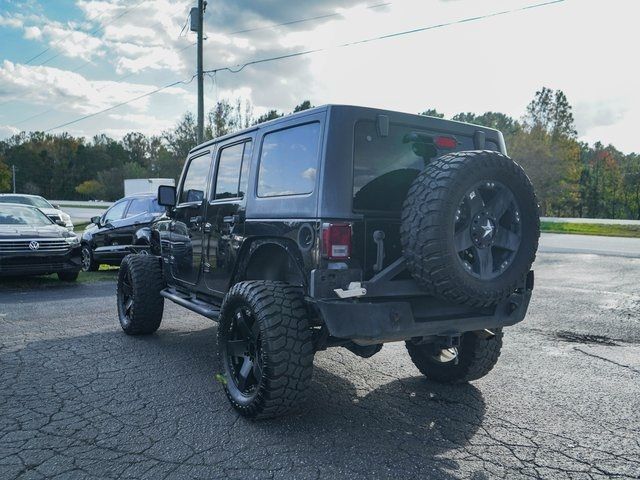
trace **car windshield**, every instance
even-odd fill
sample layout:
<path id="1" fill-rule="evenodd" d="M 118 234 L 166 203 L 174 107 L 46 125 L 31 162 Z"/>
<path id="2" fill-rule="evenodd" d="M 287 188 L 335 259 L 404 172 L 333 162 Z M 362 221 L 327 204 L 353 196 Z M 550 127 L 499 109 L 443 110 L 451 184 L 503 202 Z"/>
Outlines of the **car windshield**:
<path id="1" fill-rule="evenodd" d="M 27 205 L 34 206 L 38 208 L 45 208 L 49 209 L 54 207 L 50 203 L 43 198 L 42 197 L 34 196 L 8 195 L 0 196 L 0 203 L 10 203 Z"/>
<path id="2" fill-rule="evenodd" d="M 30 207 L 17 205 L 3 205 L 0 209 L 0 225 L 22 225 L 43 226 L 47 226 L 53 223 L 50 219 L 39 210 Z"/>

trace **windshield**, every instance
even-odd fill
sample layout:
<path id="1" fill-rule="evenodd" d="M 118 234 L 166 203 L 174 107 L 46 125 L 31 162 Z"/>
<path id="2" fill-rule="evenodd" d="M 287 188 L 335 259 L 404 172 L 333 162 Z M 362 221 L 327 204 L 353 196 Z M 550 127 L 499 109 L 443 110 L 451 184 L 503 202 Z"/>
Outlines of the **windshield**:
<path id="1" fill-rule="evenodd" d="M 54 207 L 42 197 L 34 196 L 8 195 L 0 196 L 0 203 L 13 203 L 34 206 L 38 208 L 45 208 L 50 209 Z"/>
<path id="2" fill-rule="evenodd" d="M 24 207 L 17 205 L 7 205 L 0 208 L 0 225 L 20 225 L 43 226 L 48 226 L 53 223 L 49 218 L 40 211 L 34 208 Z"/>

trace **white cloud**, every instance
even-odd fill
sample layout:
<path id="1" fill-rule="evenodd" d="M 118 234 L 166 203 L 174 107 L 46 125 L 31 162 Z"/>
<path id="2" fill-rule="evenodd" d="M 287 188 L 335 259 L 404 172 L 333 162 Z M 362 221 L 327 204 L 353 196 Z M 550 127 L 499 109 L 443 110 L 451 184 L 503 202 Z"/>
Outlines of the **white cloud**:
<path id="1" fill-rule="evenodd" d="M 24 37 L 27 39 L 31 40 L 35 39 L 36 40 L 41 38 L 42 37 L 42 33 L 41 29 L 36 26 L 32 26 L 24 28 Z"/>
<path id="2" fill-rule="evenodd" d="M 20 132 L 21 131 L 17 128 L 10 125 L 0 125 L 0 139 L 12 136 Z"/>
<path id="3" fill-rule="evenodd" d="M 0 26 L 6 26 L 14 28 L 21 28 L 23 25 L 23 21 L 20 19 L 15 17 L 9 16 L 4 16 L 0 14 Z"/>
<path id="4" fill-rule="evenodd" d="M 13 63 L 5 60 L 0 68 L 0 99 L 11 100 L 18 98 L 26 100 L 36 104 L 51 106 L 64 111 L 74 111 L 83 114 L 88 114 L 124 102 L 153 90 L 157 87 L 150 85 L 112 81 L 92 81 L 76 73 L 45 66 L 27 66 Z M 146 110 L 149 102 L 149 97 L 145 97 L 129 104 L 129 107 L 141 111 Z M 163 93 L 181 98 L 185 91 L 176 87 L 166 89 Z"/>

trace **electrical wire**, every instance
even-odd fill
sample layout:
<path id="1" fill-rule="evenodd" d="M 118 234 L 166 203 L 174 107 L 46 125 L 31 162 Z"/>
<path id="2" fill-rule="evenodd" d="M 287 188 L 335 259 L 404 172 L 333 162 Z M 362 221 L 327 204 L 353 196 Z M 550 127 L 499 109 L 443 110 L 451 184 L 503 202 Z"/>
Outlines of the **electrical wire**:
<path id="1" fill-rule="evenodd" d="M 241 64 L 202 71 L 205 74 L 216 74 L 222 71 L 228 71 L 232 73 L 238 73 L 248 66 L 311 54 L 328 50 L 335 48 L 341 48 L 383 40 L 426 31 L 453 25 L 466 23 L 528 10 L 561 3 L 567 0 L 550 0 L 517 8 L 459 20 L 433 25 L 418 28 L 364 39 L 341 44 L 331 47 L 325 47 L 298 52 L 262 59 L 252 61 Z M 56 129 L 70 125 L 106 112 L 179 84 L 190 84 L 197 75 L 196 73 L 189 81 L 178 81 L 113 106 L 48 129 L 44 131 L 46 133 Z"/>
<path id="2" fill-rule="evenodd" d="M 107 22 L 98 26 L 86 34 L 92 36 L 93 35 L 102 29 L 111 24 L 131 11 L 137 8 L 147 0 L 141 0 L 132 6 L 126 8 L 125 10 L 115 17 Z M 69 39 L 75 32 L 74 30 L 64 37 L 58 40 L 36 55 L 27 60 L 24 64 L 27 65 L 60 43 Z M 62 54 L 64 52 L 60 52 L 39 64 L 40 65 L 44 65 Z M 104 12 L 94 19 L 89 19 L 89 21 L 96 21 L 103 17 L 108 12 Z"/>
<path id="3" fill-rule="evenodd" d="M 311 17 L 289 21 L 281 23 L 271 24 L 260 27 L 250 28 L 235 31 L 227 33 L 227 35 L 234 35 L 270 29 L 282 26 L 286 26 L 312 21 L 329 18 L 340 16 L 343 14 L 340 13 L 334 13 L 330 14 L 327 14 Z M 387 6 L 392 5 L 393 2 L 388 2 L 367 6 L 366 9 L 372 9 L 381 8 Z"/>
<path id="4" fill-rule="evenodd" d="M 427 26 L 414 29 L 377 36 L 327 47 L 323 47 L 272 57 L 250 61 L 242 64 L 206 70 L 205 73 L 216 73 L 222 71 L 227 71 L 231 73 L 239 73 L 245 68 L 252 65 L 312 54 L 339 48 L 343 48 L 408 35 L 445 27 L 454 25 L 467 23 L 504 15 L 565 2 L 567 0 L 550 0 L 545 2 L 529 5 L 522 7 L 492 13 L 480 16 L 466 18 L 449 22 Z"/>
<path id="5" fill-rule="evenodd" d="M 189 85 L 197 75 L 195 74 L 188 80 L 180 80 L 158 88 L 125 101 L 99 111 L 91 113 L 70 121 L 50 128 L 44 131 L 44 133 L 71 125 L 86 119 L 94 117 L 101 114 L 146 97 L 167 89 L 180 84 Z"/>

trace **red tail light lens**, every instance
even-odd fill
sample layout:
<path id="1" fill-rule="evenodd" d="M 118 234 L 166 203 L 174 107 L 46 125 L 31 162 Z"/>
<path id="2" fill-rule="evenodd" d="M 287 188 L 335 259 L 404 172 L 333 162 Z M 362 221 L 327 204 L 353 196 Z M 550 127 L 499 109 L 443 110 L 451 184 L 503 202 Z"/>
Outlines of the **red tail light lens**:
<path id="1" fill-rule="evenodd" d="M 323 246 L 323 255 L 329 259 L 347 259 L 350 257 L 351 253 L 352 229 L 350 224 L 340 223 L 342 224 L 323 224 L 322 234 Z"/>
<path id="2" fill-rule="evenodd" d="M 437 136 L 434 140 L 435 143 L 438 148 L 447 149 L 452 149 L 456 147 L 457 146 L 457 142 L 455 138 L 451 137 L 443 136 Z"/>

